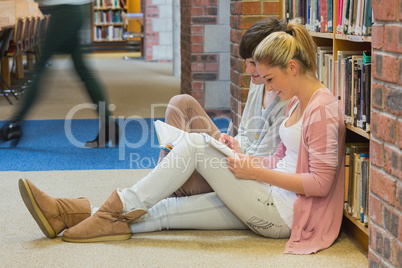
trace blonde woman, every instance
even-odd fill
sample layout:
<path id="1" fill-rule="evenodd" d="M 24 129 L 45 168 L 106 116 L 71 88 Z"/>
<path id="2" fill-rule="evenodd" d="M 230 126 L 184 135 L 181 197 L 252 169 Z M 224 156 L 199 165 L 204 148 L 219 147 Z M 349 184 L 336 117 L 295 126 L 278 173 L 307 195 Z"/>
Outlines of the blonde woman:
<path id="1" fill-rule="evenodd" d="M 330 247 L 337 237 L 341 226 L 343 200 L 343 153 L 345 132 L 344 119 L 336 99 L 315 77 L 316 66 L 314 42 L 303 26 L 296 23 L 289 23 L 286 32 L 272 33 L 259 44 L 253 56 L 259 73 L 264 80 L 266 90 L 275 91 L 282 100 L 290 100 L 287 111 L 287 116 L 280 128 L 281 143 L 273 156 L 261 157 L 240 154 L 235 158 L 227 157 L 209 146 L 201 134 L 191 133 L 189 139 L 184 139 L 160 162 L 156 168 L 131 188 L 115 190 L 103 205 L 91 216 L 77 224 L 72 211 L 79 212 L 68 199 L 53 199 L 39 190 L 29 180 L 20 180 L 20 190 L 23 198 L 33 215 L 37 215 L 37 222 L 45 233 L 57 225 L 59 229 L 71 227 L 64 232 L 63 240 L 71 242 L 91 242 L 129 239 L 133 233 L 170 229 L 249 229 L 261 236 L 272 238 L 289 238 L 284 253 L 309 254 Z M 194 170 L 198 170 L 215 192 L 187 197 L 166 198 L 183 184 Z M 60 211 L 61 207 L 68 211 Z"/>

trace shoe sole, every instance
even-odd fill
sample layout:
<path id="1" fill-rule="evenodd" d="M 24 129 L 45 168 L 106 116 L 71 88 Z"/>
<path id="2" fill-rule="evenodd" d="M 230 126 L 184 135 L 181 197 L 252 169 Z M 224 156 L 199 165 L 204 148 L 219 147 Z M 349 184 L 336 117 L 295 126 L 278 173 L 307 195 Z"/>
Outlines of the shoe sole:
<path id="1" fill-rule="evenodd" d="M 117 241 L 121 241 L 130 239 L 132 236 L 131 232 L 130 234 L 119 235 L 111 236 L 105 236 L 92 238 L 84 239 L 74 239 L 68 238 L 64 236 L 62 238 L 63 241 L 74 243 L 89 243 L 98 242 Z"/>
<path id="2" fill-rule="evenodd" d="M 55 238 L 56 234 L 39 207 L 34 198 L 28 183 L 25 179 L 20 179 L 19 182 L 19 188 L 21 196 L 28 210 L 46 237 L 51 238 Z"/>

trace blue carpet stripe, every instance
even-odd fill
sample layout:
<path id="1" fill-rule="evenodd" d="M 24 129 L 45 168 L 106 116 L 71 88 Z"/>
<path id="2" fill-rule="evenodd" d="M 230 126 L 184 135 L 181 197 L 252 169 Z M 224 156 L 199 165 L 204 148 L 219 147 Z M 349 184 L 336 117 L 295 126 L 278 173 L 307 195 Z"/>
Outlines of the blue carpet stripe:
<path id="1" fill-rule="evenodd" d="M 40 120 L 24 121 L 23 128 L 23 136 L 16 149 L 9 149 L 9 143 L 0 143 L 0 171 L 39 171 L 62 170 L 86 170 L 119 169 L 146 169 L 153 168 L 157 163 L 159 151 L 157 138 L 152 121 L 159 119 L 141 118 L 142 119 L 120 120 L 119 124 L 124 130 L 123 139 L 118 148 L 81 148 L 85 142 L 96 137 L 98 126 L 98 119 L 81 119 L 71 120 L 71 131 L 65 131 L 66 120 Z M 214 118 L 214 122 L 221 131 L 226 131 L 229 123 L 229 118 Z M 6 122 L 0 122 L 0 127 Z"/>

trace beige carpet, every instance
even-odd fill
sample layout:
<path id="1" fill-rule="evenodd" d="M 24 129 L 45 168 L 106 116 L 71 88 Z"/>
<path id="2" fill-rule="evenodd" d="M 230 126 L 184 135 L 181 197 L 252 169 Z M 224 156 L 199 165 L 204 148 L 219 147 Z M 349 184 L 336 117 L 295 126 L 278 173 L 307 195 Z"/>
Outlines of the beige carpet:
<path id="1" fill-rule="evenodd" d="M 87 196 L 94 206 L 100 206 L 116 187 L 128 187 L 143 177 L 149 170 L 89 170 L 83 171 L 11 172 L 0 172 L 0 267 L 174 267 L 368 267 L 367 254 L 346 235 L 342 234 L 335 244 L 330 248 L 314 255 L 302 256 L 283 254 L 286 240 L 277 240 L 262 238 L 249 231 L 215 231 L 175 230 L 143 234 L 135 234 L 129 241 L 89 244 L 74 244 L 62 242 L 60 237 L 52 240 L 45 238 L 25 207 L 20 197 L 17 185 L 20 177 L 30 178 L 41 189 L 54 197 L 72 197 Z M 91 58 L 91 62 L 106 85 L 112 102 L 117 106 L 116 115 L 149 117 L 151 112 L 150 103 L 166 103 L 171 96 L 179 92 L 179 79 L 171 76 L 171 63 L 146 63 L 140 60 L 128 61 L 103 56 L 99 58 Z M 67 60 L 61 58 L 54 61 L 45 84 L 48 90 L 41 102 L 30 115 L 29 119 L 55 119 L 64 118 L 69 109 L 80 103 L 87 101 L 79 82 L 71 74 Z M 5 120 L 11 112 L 10 107 L 1 99 L 0 104 L 0 119 Z M 84 111 L 76 117 L 88 118 L 96 116 L 90 111 Z M 157 117 L 163 116 L 163 109 L 157 111 Z"/>

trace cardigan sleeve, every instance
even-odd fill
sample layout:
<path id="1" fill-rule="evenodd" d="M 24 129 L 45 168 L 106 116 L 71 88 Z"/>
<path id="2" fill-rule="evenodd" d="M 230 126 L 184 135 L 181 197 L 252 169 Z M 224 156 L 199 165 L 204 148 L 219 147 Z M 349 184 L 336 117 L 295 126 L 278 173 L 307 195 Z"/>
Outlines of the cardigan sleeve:
<path id="1" fill-rule="evenodd" d="M 339 136 L 339 125 L 344 123 L 340 115 L 339 116 L 338 104 L 336 100 L 330 100 L 326 99 L 312 106 L 306 113 L 306 118 L 304 118 L 300 152 L 307 154 L 303 159 L 307 159 L 308 163 L 300 163 L 303 165 L 308 165 L 308 173 L 301 173 L 302 181 L 306 196 L 327 196 L 333 186 L 334 180 L 339 164 L 338 150 L 340 150 L 338 142 Z"/>

